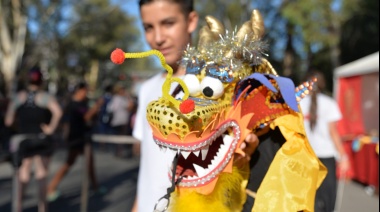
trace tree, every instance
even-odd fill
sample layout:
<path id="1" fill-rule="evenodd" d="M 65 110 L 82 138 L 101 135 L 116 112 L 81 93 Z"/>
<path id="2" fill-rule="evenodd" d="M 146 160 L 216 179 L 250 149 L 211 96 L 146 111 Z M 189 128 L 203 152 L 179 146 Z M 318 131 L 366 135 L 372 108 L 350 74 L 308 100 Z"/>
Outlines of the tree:
<path id="1" fill-rule="evenodd" d="M 343 64 L 347 63 L 368 55 L 377 51 L 379 51 L 379 1 L 375 0 L 368 0 L 364 1 L 360 1 L 357 6 L 356 10 L 354 11 L 352 16 L 342 25 L 342 29 L 340 47 L 342 50 L 341 59 Z"/>
<path id="2" fill-rule="evenodd" d="M 117 5 L 111 5 L 108 1 L 100 0 L 89 0 L 84 2 L 75 4 L 73 8 L 73 14 L 76 18 L 71 23 L 67 34 L 64 39 L 65 49 L 65 53 L 70 59 L 67 67 L 72 73 L 75 72 L 80 75 L 84 75 L 93 90 L 97 87 L 98 77 L 104 82 L 106 80 L 111 81 L 119 76 L 119 73 L 126 69 L 136 66 L 141 66 L 142 61 L 136 60 L 131 60 L 123 66 L 114 66 L 108 62 L 111 51 L 117 48 L 121 48 L 126 51 L 131 51 L 135 49 L 137 45 L 142 45 L 139 41 L 140 34 L 134 23 L 136 21 L 131 17 L 127 16 Z"/>
<path id="3" fill-rule="evenodd" d="M 0 71 L 4 74 L 5 89 L 8 96 L 14 91 L 14 83 L 15 73 L 18 66 L 21 62 L 22 57 L 24 52 L 26 32 L 27 32 L 27 21 L 28 19 L 25 13 L 25 7 L 20 0 L 13 0 L 11 1 L 1 1 L 0 4 Z"/>

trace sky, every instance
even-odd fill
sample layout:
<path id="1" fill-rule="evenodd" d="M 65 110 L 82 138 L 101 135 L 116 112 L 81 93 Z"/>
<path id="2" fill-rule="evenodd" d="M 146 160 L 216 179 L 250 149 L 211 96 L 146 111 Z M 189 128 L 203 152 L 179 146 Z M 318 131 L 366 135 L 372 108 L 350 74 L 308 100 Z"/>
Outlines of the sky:
<path id="1" fill-rule="evenodd" d="M 112 3 L 120 6 L 124 11 L 131 16 L 135 17 L 136 23 L 136 25 L 140 31 L 143 36 L 143 30 L 142 23 L 140 17 L 140 13 L 138 4 L 138 0 L 111 0 Z M 147 50 L 149 49 L 149 45 L 146 42 L 144 38 L 142 38 L 142 42 L 144 43 L 144 49 Z"/>

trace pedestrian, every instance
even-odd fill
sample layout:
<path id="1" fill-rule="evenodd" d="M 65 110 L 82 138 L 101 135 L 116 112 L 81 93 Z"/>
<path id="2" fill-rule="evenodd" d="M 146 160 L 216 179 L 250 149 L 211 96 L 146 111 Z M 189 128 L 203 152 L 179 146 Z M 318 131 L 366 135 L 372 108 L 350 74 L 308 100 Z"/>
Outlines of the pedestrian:
<path id="1" fill-rule="evenodd" d="M 337 188 L 336 162 L 338 163 L 339 170 L 342 174 L 347 171 L 349 167 L 349 161 L 336 127 L 336 124 L 342 117 L 340 110 L 335 100 L 329 96 L 325 94 L 326 90 L 326 82 L 322 72 L 314 70 L 307 73 L 306 79 L 316 78 L 316 82 L 310 95 L 303 99 L 300 104 L 304 118 L 304 126 L 310 143 L 316 155 L 327 168 L 328 173 L 322 184 L 317 191 L 315 202 L 315 212 L 333 212 L 335 207 Z"/>
<path id="2" fill-rule="evenodd" d="M 103 93 L 96 101 L 92 108 L 92 110 L 95 114 L 93 115 L 96 116 L 94 131 L 94 133 L 106 135 L 110 135 L 113 134 L 113 130 L 111 124 L 113 118 L 113 114 L 109 112 L 108 108 L 113 96 L 113 87 L 110 83 L 104 87 Z M 109 151 L 107 150 L 113 149 L 114 144 L 104 143 L 100 143 L 96 145 L 100 148 L 98 149 Z"/>
<path id="3" fill-rule="evenodd" d="M 70 101 L 64 111 L 63 124 L 64 136 L 67 143 L 67 148 L 68 148 L 66 161 L 55 174 L 48 186 L 48 201 L 54 201 L 61 195 L 57 188 L 59 184 L 75 162 L 78 156 L 84 152 L 84 147 L 86 143 L 91 141 L 91 127 L 90 122 L 96 113 L 89 109 L 87 96 L 88 88 L 86 83 L 80 82 L 75 87 Z M 90 148 L 90 155 L 88 165 L 90 167 L 86 167 L 91 184 L 93 190 L 98 191 L 98 185 L 95 173 L 93 153 L 90 143 Z"/>
<path id="4" fill-rule="evenodd" d="M 106 86 L 105 86 L 103 95 L 98 99 L 96 103 L 99 110 L 97 113 L 97 121 L 96 126 L 97 124 L 96 132 L 102 134 L 111 134 L 112 130 L 111 125 L 112 117 L 110 113 L 108 113 L 107 109 L 111 100 L 113 96 L 113 87 L 112 85 L 108 85 Z"/>
<path id="5" fill-rule="evenodd" d="M 43 83 L 43 75 L 39 67 L 36 66 L 29 70 L 28 75 L 28 85 L 26 90 L 19 91 L 11 101 L 7 109 L 5 120 L 5 125 L 9 127 L 16 123 L 17 135 L 23 137 L 18 145 L 13 143 L 11 144 L 13 153 L 17 148 L 18 160 L 16 163 L 22 162 L 14 165 L 20 166 L 19 171 L 20 191 L 18 197 L 19 204 L 22 204 L 22 198 L 24 194 L 26 186 L 30 180 L 30 170 L 33 162 L 35 166 L 35 176 L 38 182 L 39 191 L 38 194 L 38 211 L 47 211 L 46 196 L 46 177 L 48 173 L 48 165 L 50 156 L 52 153 L 52 135 L 58 126 L 62 113 L 61 108 L 54 96 L 42 90 L 41 87 Z"/>
<path id="6" fill-rule="evenodd" d="M 126 91 L 126 87 L 121 84 L 116 84 L 113 89 L 113 95 L 111 100 L 107 108 L 107 112 L 111 114 L 112 119 L 110 123 L 112 130 L 112 135 L 127 135 L 127 125 L 130 114 L 130 110 L 132 109 L 132 102 L 127 98 Z M 116 144 L 116 153 L 115 151 L 116 156 L 121 157 L 123 153 L 123 149 L 125 149 L 127 153 L 126 154 L 127 158 L 132 156 L 132 146 L 129 144 L 126 145 L 122 144 Z"/>
<path id="7" fill-rule="evenodd" d="M 163 153 L 154 142 L 151 129 L 146 119 L 146 108 L 149 102 L 156 100 L 162 95 L 161 88 L 166 78 L 167 73 L 162 71 L 146 81 L 141 85 L 138 96 L 138 105 L 133 132 L 133 136 L 141 142 L 140 147 L 141 154 L 140 159 L 140 165 L 137 188 L 137 196 L 132 211 L 140 211 L 138 212 L 152 211 L 158 199 L 166 193 L 166 189 L 172 185 L 167 176 L 167 164 L 172 163 L 172 156 L 169 152 Z M 186 71 L 185 67 L 178 63 L 181 59 L 183 51 L 191 41 L 191 35 L 196 29 L 198 22 L 198 14 L 193 8 L 193 0 L 140 0 L 139 2 L 141 17 L 145 33 L 145 37 L 151 48 L 160 51 L 165 58 L 167 64 L 173 68 L 173 77 L 180 77 L 184 75 Z M 246 141 L 250 145 L 258 141 L 256 136 L 252 134 Z M 242 162 L 248 162 L 250 153 L 245 155 L 248 157 L 237 158 L 236 160 Z M 170 92 L 174 95 L 175 84 Z M 245 148 L 252 152 L 254 148 Z"/>

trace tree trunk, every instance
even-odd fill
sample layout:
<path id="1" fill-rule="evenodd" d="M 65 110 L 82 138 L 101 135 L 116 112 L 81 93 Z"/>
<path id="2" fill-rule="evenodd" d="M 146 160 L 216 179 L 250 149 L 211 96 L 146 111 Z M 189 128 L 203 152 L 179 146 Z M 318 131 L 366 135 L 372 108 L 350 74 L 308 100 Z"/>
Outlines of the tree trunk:
<path id="1" fill-rule="evenodd" d="M 287 26 L 287 44 L 284 55 L 283 64 L 283 76 L 289 77 L 290 76 L 293 74 L 294 64 L 294 51 L 293 44 L 292 40 L 293 38 L 292 34 L 293 28 L 292 24 L 288 23 Z"/>
<path id="2" fill-rule="evenodd" d="M 11 5 L 12 8 L 4 8 L 0 3 L 0 49 L 1 53 L 0 64 L 0 68 L 4 75 L 7 96 L 10 96 L 15 90 L 15 74 L 17 67 L 21 62 L 22 56 L 24 53 L 26 32 L 27 26 L 27 18 L 22 12 L 22 8 L 21 4 L 19 0 L 12 0 Z M 8 26 L 6 21 L 5 13 L 5 9 L 11 9 L 12 13 L 12 26 Z"/>
<path id="3" fill-rule="evenodd" d="M 87 75 L 86 77 L 86 81 L 87 81 L 89 85 L 89 89 L 91 93 L 94 92 L 95 92 L 97 84 L 99 68 L 99 60 L 94 60 L 96 59 L 92 60 L 91 59 L 90 71 Z"/>

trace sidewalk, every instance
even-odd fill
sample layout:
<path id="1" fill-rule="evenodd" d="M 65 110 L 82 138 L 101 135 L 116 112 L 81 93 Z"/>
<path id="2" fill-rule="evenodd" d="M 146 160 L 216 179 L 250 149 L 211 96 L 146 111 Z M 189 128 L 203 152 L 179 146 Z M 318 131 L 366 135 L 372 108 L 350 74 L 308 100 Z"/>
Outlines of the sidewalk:
<path id="1" fill-rule="evenodd" d="M 139 159 L 137 158 L 129 159 L 119 158 L 108 152 L 95 151 L 95 167 L 99 184 L 107 188 L 108 192 L 105 194 L 93 194 L 90 192 L 88 204 L 88 211 L 100 211 L 109 212 L 130 211 L 135 197 L 137 180 Z M 49 203 L 49 211 L 57 212 L 80 211 L 80 195 L 82 175 L 82 165 L 84 161 L 84 157 L 79 157 L 75 164 L 62 181 L 58 188 L 62 195 L 54 202 Z M 12 170 L 10 164 L 6 163 L 0 163 L 0 212 L 11 212 Z M 37 211 L 37 200 L 36 196 L 37 188 L 35 181 L 31 181 L 27 190 L 24 205 L 23 203 L 24 212 L 33 212 Z M 50 180 L 54 174 L 65 160 L 66 156 L 64 151 L 61 150 L 54 153 L 50 166 L 49 175 Z"/>
<path id="2" fill-rule="evenodd" d="M 90 195 L 88 205 L 88 211 L 116 212 L 123 211 L 130 211 L 135 197 L 139 158 L 128 159 L 115 157 L 112 153 L 107 152 L 95 151 L 95 161 L 97 177 L 100 185 L 105 186 L 108 190 L 107 194 L 99 195 Z M 61 197 L 56 201 L 49 204 L 49 210 L 55 212 L 64 212 L 71 211 L 75 212 L 80 210 L 80 198 L 81 180 L 83 157 L 80 157 L 59 186 L 61 193 Z M 340 212 L 375 212 L 379 211 L 379 199 L 377 195 L 373 196 L 369 196 L 365 191 L 363 186 L 354 182 L 346 182 L 344 188 L 344 193 Z M 6 163 L 0 163 L 0 212 L 11 212 L 12 170 L 10 164 Z M 35 194 L 37 189 L 33 180 L 28 187 L 25 199 L 24 208 L 24 212 L 32 212 L 37 211 Z M 61 150 L 55 153 L 51 162 L 49 174 L 50 179 L 65 159 L 65 152 Z"/>

